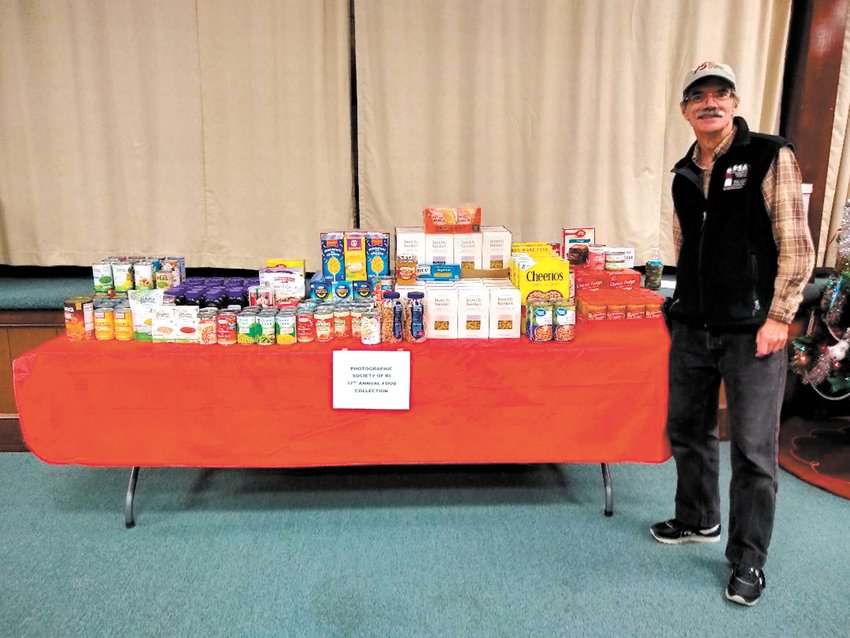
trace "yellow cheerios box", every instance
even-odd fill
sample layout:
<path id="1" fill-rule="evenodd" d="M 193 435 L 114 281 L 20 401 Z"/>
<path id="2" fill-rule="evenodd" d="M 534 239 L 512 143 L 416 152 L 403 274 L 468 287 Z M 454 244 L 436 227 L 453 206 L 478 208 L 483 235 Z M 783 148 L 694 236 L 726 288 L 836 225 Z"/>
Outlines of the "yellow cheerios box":
<path id="1" fill-rule="evenodd" d="M 570 265 L 567 260 L 552 255 L 532 257 L 526 254 L 517 254 L 512 258 L 511 267 L 511 280 L 520 291 L 520 299 L 522 304 L 523 316 L 521 327 L 524 332 L 524 317 L 525 307 L 528 301 L 542 300 L 553 301 L 560 299 L 569 299 L 570 293 Z"/>

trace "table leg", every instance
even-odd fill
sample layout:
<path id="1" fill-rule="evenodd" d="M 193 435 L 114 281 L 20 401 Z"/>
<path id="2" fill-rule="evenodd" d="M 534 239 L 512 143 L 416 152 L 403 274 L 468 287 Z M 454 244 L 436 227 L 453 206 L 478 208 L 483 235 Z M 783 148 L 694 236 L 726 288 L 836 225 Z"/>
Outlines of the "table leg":
<path id="1" fill-rule="evenodd" d="M 139 467 L 132 467 L 130 477 L 125 503 L 125 528 L 131 528 L 135 526 L 135 522 L 133 512 L 134 496 L 139 473 Z"/>
<path id="2" fill-rule="evenodd" d="M 601 463 L 602 469 L 604 489 L 604 514 L 607 518 L 613 515 L 613 496 L 612 485 L 609 467 L 607 463 Z"/>

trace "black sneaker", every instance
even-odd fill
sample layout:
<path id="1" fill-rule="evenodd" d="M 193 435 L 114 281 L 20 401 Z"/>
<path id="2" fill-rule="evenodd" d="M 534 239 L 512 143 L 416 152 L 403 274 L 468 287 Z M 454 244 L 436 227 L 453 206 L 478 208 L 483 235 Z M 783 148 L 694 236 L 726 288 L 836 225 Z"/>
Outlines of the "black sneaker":
<path id="1" fill-rule="evenodd" d="M 758 601 L 764 588 L 766 588 L 766 580 L 763 571 L 755 567 L 739 565 L 734 565 L 732 571 L 725 593 L 727 599 L 740 605 L 751 606 L 755 605 Z"/>
<path id="2" fill-rule="evenodd" d="M 650 528 L 650 532 L 654 539 L 661 543 L 668 544 L 697 543 L 714 543 L 718 541 L 720 537 L 721 527 L 719 523 L 712 527 L 703 529 L 693 526 L 688 525 L 674 518 L 666 521 L 653 524 Z"/>

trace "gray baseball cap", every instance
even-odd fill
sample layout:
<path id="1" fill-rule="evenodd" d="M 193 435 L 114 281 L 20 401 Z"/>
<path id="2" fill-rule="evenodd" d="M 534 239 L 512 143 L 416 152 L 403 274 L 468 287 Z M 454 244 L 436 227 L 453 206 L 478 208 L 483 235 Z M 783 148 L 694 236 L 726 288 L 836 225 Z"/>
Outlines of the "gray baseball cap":
<path id="1" fill-rule="evenodd" d="M 731 84 L 732 88 L 736 89 L 736 77 L 731 67 L 727 64 L 707 61 L 702 63 L 688 73 L 684 81 L 683 88 L 683 95 L 686 94 L 690 86 L 696 82 L 705 78 L 714 77 L 724 80 Z"/>

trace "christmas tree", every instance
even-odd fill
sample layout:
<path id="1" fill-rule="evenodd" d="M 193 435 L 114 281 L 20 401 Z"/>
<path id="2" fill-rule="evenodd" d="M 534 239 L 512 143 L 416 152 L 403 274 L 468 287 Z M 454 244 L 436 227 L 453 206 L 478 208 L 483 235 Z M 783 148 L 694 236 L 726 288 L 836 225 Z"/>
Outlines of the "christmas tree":
<path id="1" fill-rule="evenodd" d="M 792 341 L 793 353 L 790 368 L 800 376 L 804 384 L 808 384 L 825 399 L 840 400 L 850 397 L 850 297 L 850 199 L 844 207 L 837 243 L 838 251 L 835 270 L 823 291 L 819 306 L 812 311 L 806 334 Z"/>

